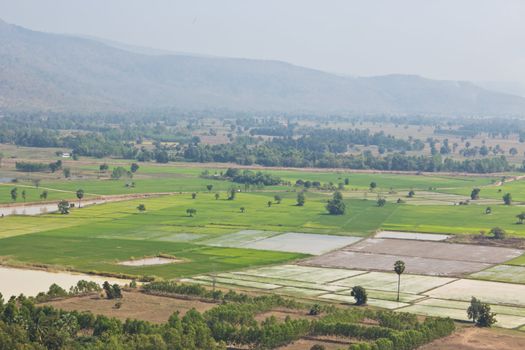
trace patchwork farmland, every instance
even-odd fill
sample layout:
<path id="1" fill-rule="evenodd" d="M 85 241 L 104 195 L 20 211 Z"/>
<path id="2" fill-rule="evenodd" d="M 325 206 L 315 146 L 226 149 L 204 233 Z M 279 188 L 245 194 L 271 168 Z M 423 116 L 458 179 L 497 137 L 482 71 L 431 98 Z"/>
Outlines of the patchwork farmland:
<path id="1" fill-rule="evenodd" d="M 368 304 L 372 307 L 431 316 L 443 316 L 465 321 L 469 299 L 475 296 L 488 303 L 497 314 L 497 326 L 514 329 L 525 328 L 525 280 L 524 245 L 498 244 L 478 235 L 494 226 L 502 227 L 512 239 L 520 240 L 525 234 L 514 218 L 522 211 L 519 205 L 505 206 L 492 197 L 475 201 L 470 205 L 454 205 L 467 199 L 462 193 L 473 186 L 480 186 L 484 191 L 496 186 L 494 177 L 477 178 L 351 174 L 279 170 L 265 170 L 294 183 L 297 178 L 337 181 L 348 177 L 353 185 L 343 191 L 346 213 L 338 216 L 327 215 L 325 207 L 330 194 L 321 190 L 305 191 L 305 206 L 296 206 L 298 188 L 293 185 L 281 185 L 249 190 L 237 185 L 235 200 L 228 200 L 230 181 L 201 177 L 201 172 L 220 173 L 220 169 L 143 165 L 132 189 L 120 181 L 93 179 L 97 166 L 86 164 L 81 166 L 86 178 L 67 182 L 43 179 L 40 185 L 61 198 L 69 199 L 80 185 L 88 189 L 83 209 L 73 208 L 67 217 L 50 211 L 34 216 L 13 215 L 2 219 L 0 258 L 3 265 L 30 268 L 37 266 L 55 270 L 67 270 L 135 279 L 175 280 L 207 286 L 291 297 L 326 304 L 351 305 L 356 301 L 351 294 L 352 287 L 363 286 L 368 292 Z M 402 259 L 407 268 L 401 279 L 399 301 L 397 301 L 397 275 L 392 272 L 393 262 Z M 381 188 L 372 191 L 366 188 L 369 179 L 375 179 Z M 89 205 L 92 198 L 107 199 L 104 204 Z M 378 197 L 386 198 L 386 205 L 379 207 L 376 203 Z M 117 201 L 108 200 L 113 196 L 130 196 Z M 192 207 L 197 212 L 192 217 L 185 211 Z M 479 236 L 490 245 L 471 240 Z M 147 208 L 143 213 L 136 209 L 141 203 Z M 12 185 L 4 183 L 0 188 L 6 191 Z M 415 189 L 415 195 L 408 198 L 409 189 Z M 491 213 L 484 212 L 489 205 Z"/>

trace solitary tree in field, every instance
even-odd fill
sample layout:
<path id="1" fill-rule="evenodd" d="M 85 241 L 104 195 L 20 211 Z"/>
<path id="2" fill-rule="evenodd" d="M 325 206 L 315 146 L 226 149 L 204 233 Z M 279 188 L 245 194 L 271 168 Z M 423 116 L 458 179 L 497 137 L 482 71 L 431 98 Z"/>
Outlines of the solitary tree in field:
<path id="1" fill-rule="evenodd" d="M 394 270 L 398 276 L 398 281 L 397 296 L 397 300 L 399 303 L 400 285 L 400 278 L 403 273 L 405 270 L 405 264 L 403 261 L 399 260 L 395 262 L 394 266 Z"/>
<path id="2" fill-rule="evenodd" d="M 478 298 L 472 297 L 470 305 L 467 310 L 468 318 L 472 320 L 478 327 L 489 327 L 493 325 L 496 321 L 495 314 L 491 312 L 490 304 L 482 303 Z"/>
<path id="3" fill-rule="evenodd" d="M 79 209 L 81 205 L 81 201 L 84 196 L 84 190 L 82 189 L 78 189 L 76 192 L 76 197 L 78 198 L 79 202 Z"/>
<path id="4" fill-rule="evenodd" d="M 490 230 L 490 234 L 492 234 L 493 238 L 497 239 L 501 239 L 505 238 L 506 233 L 505 230 L 499 227 L 495 227 Z"/>
<path id="5" fill-rule="evenodd" d="M 408 197 L 411 198 L 413 198 L 415 195 L 415 191 L 411 190 L 408 192 Z"/>
<path id="6" fill-rule="evenodd" d="M 511 205 L 512 203 L 512 197 L 510 193 L 506 193 L 503 197 L 504 204 L 507 205 Z"/>
<path id="7" fill-rule="evenodd" d="M 346 207 L 341 192 L 337 191 L 333 194 L 333 196 L 332 200 L 328 201 L 326 208 L 330 215 L 342 215 L 345 213 Z"/>
<path id="8" fill-rule="evenodd" d="M 64 214 L 69 214 L 69 210 L 70 206 L 68 201 L 64 200 L 63 200 L 58 203 L 58 209 L 61 214 L 66 215 Z"/>
<path id="9" fill-rule="evenodd" d="M 305 202 L 305 197 L 304 192 L 299 192 L 297 195 L 297 206 L 304 206 Z"/>
<path id="10" fill-rule="evenodd" d="M 272 203 L 272 201 L 268 201 L 267 204 L 268 207 L 271 207 Z"/>
<path id="11" fill-rule="evenodd" d="M 219 193 L 215 193 L 215 199 L 218 200 L 220 196 L 220 194 Z"/>
<path id="12" fill-rule="evenodd" d="M 12 189 L 11 190 L 10 192 L 11 198 L 14 202 L 15 201 L 17 200 L 18 194 L 17 188 L 16 187 Z"/>
<path id="13" fill-rule="evenodd" d="M 523 212 L 519 214 L 516 217 L 518 218 L 518 222 L 519 224 L 523 224 L 525 220 L 525 212 Z"/>
<path id="14" fill-rule="evenodd" d="M 385 206 L 386 202 L 386 199 L 382 197 L 378 198 L 377 202 L 377 206 L 380 207 L 381 207 Z"/>
<path id="15" fill-rule="evenodd" d="M 282 197 L 280 195 L 276 195 L 275 194 L 274 199 L 277 204 L 280 204 L 282 200 Z"/>
<path id="16" fill-rule="evenodd" d="M 211 193 L 212 188 L 213 190 L 213 185 L 212 184 L 208 184 L 207 186 L 206 184 L 206 187 L 209 193 L 210 191 Z"/>
<path id="17" fill-rule="evenodd" d="M 377 183 L 375 182 L 371 182 L 369 186 L 370 187 L 370 191 L 374 191 L 375 189 L 376 187 L 377 189 Z"/>
<path id="18" fill-rule="evenodd" d="M 186 210 L 186 213 L 191 217 L 197 213 L 197 210 L 193 208 L 190 208 Z"/>
<path id="19" fill-rule="evenodd" d="M 46 200 L 48 196 L 48 192 L 49 191 L 45 190 L 40 194 L 40 199 L 42 200 Z"/>
<path id="20" fill-rule="evenodd" d="M 131 173 L 136 173 L 138 171 L 139 167 L 140 166 L 136 163 L 132 163 L 130 167 L 130 168 Z"/>
<path id="21" fill-rule="evenodd" d="M 365 305 L 367 302 L 367 293 L 365 289 L 361 286 L 355 286 L 352 288 L 351 295 L 355 298 L 356 302 L 355 305 Z"/>
<path id="22" fill-rule="evenodd" d="M 237 191 L 233 186 L 229 191 L 228 201 L 229 200 L 234 200 L 236 196 Z"/>
<path id="23" fill-rule="evenodd" d="M 472 191 L 470 196 L 472 200 L 478 200 L 480 198 L 479 194 L 481 190 L 478 188 L 474 188 Z"/>
<path id="24" fill-rule="evenodd" d="M 191 196 L 192 196 L 192 199 L 196 199 L 197 193 L 193 192 Z"/>
<path id="25" fill-rule="evenodd" d="M 485 210 L 485 214 L 491 214 L 492 212 L 492 211 L 491 207 L 487 207 Z"/>
<path id="26" fill-rule="evenodd" d="M 99 167 L 99 171 L 102 172 L 106 172 L 109 168 L 108 164 L 104 163 L 105 164 L 101 164 Z"/>
<path id="27" fill-rule="evenodd" d="M 139 204 L 137 207 L 137 209 L 140 211 L 138 212 L 142 212 L 146 211 L 146 208 L 144 204 Z"/>
<path id="28" fill-rule="evenodd" d="M 26 201 L 26 192 L 27 191 L 23 190 L 22 189 L 21 196 L 24 202 Z"/>
<path id="29" fill-rule="evenodd" d="M 245 211 L 245 207 L 241 207 L 240 210 L 241 213 L 244 213 Z"/>

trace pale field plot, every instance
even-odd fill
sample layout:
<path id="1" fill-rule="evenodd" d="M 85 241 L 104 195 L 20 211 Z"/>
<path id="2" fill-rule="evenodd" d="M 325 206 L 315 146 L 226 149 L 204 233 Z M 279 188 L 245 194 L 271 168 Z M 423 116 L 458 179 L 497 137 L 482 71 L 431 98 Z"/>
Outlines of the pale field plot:
<path id="1" fill-rule="evenodd" d="M 371 298 L 385 300 L 393 301 L 397 301 L 397 292 L 391 292 L 375 290 L 370 290 L 369 289 L 368 294 Z M 413 302 L 422 298 L 424 298 L 424 296 L 415 294 L 412 294 L 400 292 L 399 297 L 400 301 L 403 302 Z"/>
<path id="2" fill-rule="evenodd" d="M 353 244 L 362 239 L 358 237 L 310 234 L 290 232 L 283 234 L 252 242 L 242 245 L 243 248 L 249 248 L 253 249 L 277 251 L 303 253 L 305 254 L 318 255 Z"/>
<path id="3" fill-rule="evenodd" d="M 298 265 L 282 265 L 278 266 L 264 267 L 240 271 L 239 274 L 243 274 L 255 276 L 260 276 L 279 279 L 293 280 L 314 283 L 324 283 L 338 280 L 365 273 L 366 271 L 353 270 L 330 268 L 313 267 Z"/>
<path id="4" fill-rule="evenodd" d="M 197 276 L 192 278 L 192 280 L 198 280 L 206 282 L 209 284 L 213 283 L 214 281 L 219 284 L 246 287 L 258 289 L 269 290 L 279 288 L 282 286 L 273 284 L 253 281 L 240 280 L 236 279 L 218 277 L 206 276 Z"/>
<path id="5" fill-rule="evenodd" d="M 351 288 L 360 285 L 367 289 L 371 289 L 383 291 L 397 292 L 398 275 L 394 273 L 378 272 L 371 272 L 369 273 L 333 282 L 330 284 Z M 453 281 L 453 278 L 403 274 L 402 278 L 401 278 L 400 291 L 404 293 L 415 294 L 420 294 L 434 288 L 445 285 Z"/>
<path id="6" fill-rule="evenodd" d="M 344 287 L 325 284 L 321 284 L 309 282 L 292 280 L 285 279 L 281 279 L 257 276 L 248 275 L 234 272 L 235 273 L 222 273 L 218 275 L 218 277 L 242 280 L 259 282 L 280 285 L 288 287 L 294 287 L 316 289 L 323 290 L 329 292 L 337 292 L 342 291 L 348 289 Z"/>
<path id="7" fill-rule="evenodd" d="M 436 307 L 416 304 L 414 305 L 398 309 L 395 311 L 415 313 L 422 315 L 430 316 L 443 317 L 449 317 L 456 320 L 468 321 L 466 309 L 460 309 L 440 307 Z M 516 316 L 501 314 L 497 314 L 496 317 L 497 322 L 496 326 L 503 328 L 516 328 L 521 326 L 525 324 L 525 317 Z"/>
<path id="8" fill-rule="evenodd" d="M 238 232 L 220 236 L 199 242 L 205 245 L 224 247 L 240 247 L 244 246 L 249 243 L 267 238 L 275 235 L 279 233 L 269 231 L 253 230 L 243 230 Z"/>
<path id="9" fill-rule="evenodd" d="M 450 235 L 438 234 L 423 233 L 413 232 L 389 231 L 379 231 L 375 236 L 375 238 L 394 239 L 416 240 L 431 241 L 442 241 L 446 240 L 451 237 Z"/>
<path id="10" fill-rule="evenodd" d="M 492 304 L 503 304 L 525 306 L 525 285 L 475 280 L 460 279 L 432 290 L 425 293 L 433 298 L 465 301 L 469 301 L 473 295 L 485 302 Z"/>
<path id="11" fill-rule="evenodd" d="M 502 265 L 498 265 L 488 269 L 472 274 L 471 277 L 478 279 L 496 281 L 514 283 L 525 284 L 525 267 L 523 266 Z"/>
<path id="12" fill-rule="evenodd" d="M 417 303 L 417 305 L 421 305 L 437 307 L 452 308 L 458 309 L 465 310 L 470 306 L 470 302 L 439 299 L 428 298 L 430 299 L 425 299 Z M 517 307 L 513 306 L 497 305 L 491 305 L 491 310 L 497 314 L 502 314 L 523 317 L 525 317 L 525 308 Z"/>

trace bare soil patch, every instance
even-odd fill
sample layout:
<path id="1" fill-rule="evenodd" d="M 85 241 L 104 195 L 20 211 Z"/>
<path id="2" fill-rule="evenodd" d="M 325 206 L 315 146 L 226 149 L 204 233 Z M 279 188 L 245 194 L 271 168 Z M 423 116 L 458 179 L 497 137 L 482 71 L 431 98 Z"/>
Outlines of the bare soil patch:
<path id="1" fill-rule="evenodd" d="M 456 244 L 452 243 L 397 239 L 370 238 L 336 251 L 303 261 L 302 264 L 316 266 L 368 270 L 391 271 L 395 261 L 402 259 L 406 264 L 408 273 L 430 275 L 459 276 L 476 272 L 486 269 L 493 265 L 521 256 L 524 250 L 478 245 Z"/>
<path id="2" fill-rule="evenodd" d="M 489 264 L 472 262 L 449 260 L 435 259 L 417 257 L 410 257 L 395 255 L 353 252 L 351 251 L 340 250 L 320 256 L 304 260 L 301 264 L 312 266 L 318 266 L 332 268 L 344 268 L 361 270 L 384 271 L 391 271 L 395 262 L 401 258 L 406 264 L 406 273 L 441 276 L 458 276 L 483 270 L 493 265 Z"/>
<path id="3" fill-rule="evenodd" d="M 525 334 L 518 331 L 512 331 L 495 328 L 491 329 L 485 329 L 473 327 L 464 328 L 447 337 L 434 341 L 419 348 L 419 350 L 513 350 L 525 348 Z"/>
<path id="4" fill-rule="evenodd" d="M 204 312 L 216 306 L 215 303 L 166 297 L 145 294 L 137 291 L 131 292 L 123 291 L 123 297 L 120 301 L 122 304 L 119 309 L 114 308 L 116 301 L 104 299 L 96 295 L 70 298 L 46 303 L 44 304 L 68 311 L 90 311 L 95 314 L 99 314 L 124 320 L 128 318 L 133 319 L 138 319 L 158 323 L 166 322 L 173 313 L 178 311 L 183 315 L 188 311 L 193 308 L 200 312 Z"/>
<path id="5" fill-rule="evenodd" d="M 313 345 L 318 344 L 324 346 L 326 350 L 330 350 L 347 349 L 352 343 L 351 339 L 346 338 L 338 337 L 318 336 L 320 337 L 308 337 L 300 339 L 283 347 L 276 348 L 279 350 L 306 350 L 310 349 Z"/>
<path id="6" fill-rule="evenodd" d="M 384 254 L 413 257 L 462 261 L 485 263 L 500 263 L 517 257 L 523 254 L 522 250 L 498 247 L 477 246 L 436 242 L 416 241 L 412 241 L 393 239 L 368 239 L 343 249 L 349 251 L 362 252 L 378 254 Z"/>

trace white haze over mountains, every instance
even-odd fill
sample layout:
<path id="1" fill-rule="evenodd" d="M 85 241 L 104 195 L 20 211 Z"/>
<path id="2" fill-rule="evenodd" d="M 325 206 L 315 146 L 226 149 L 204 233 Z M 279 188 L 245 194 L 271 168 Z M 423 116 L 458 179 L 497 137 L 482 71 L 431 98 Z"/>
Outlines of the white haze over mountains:
<path id="1" fill-rule="evenodd" d="M 393 74 L 421 75 L 432 79 L 483 82 L 505 82 L 525 84 L 525 0 L 369 0 L 285 0 L 220 0 L 154 0 L 74 0 L 0 0 L 0 15 L 5 21 L 40 31 L 84 35 L 102 38 L 141 47 L 148 47 L 175 52 L 188 52 L 208 55 L 284 61 L 300 66 L 355 76 L 371 76 Z"/>

